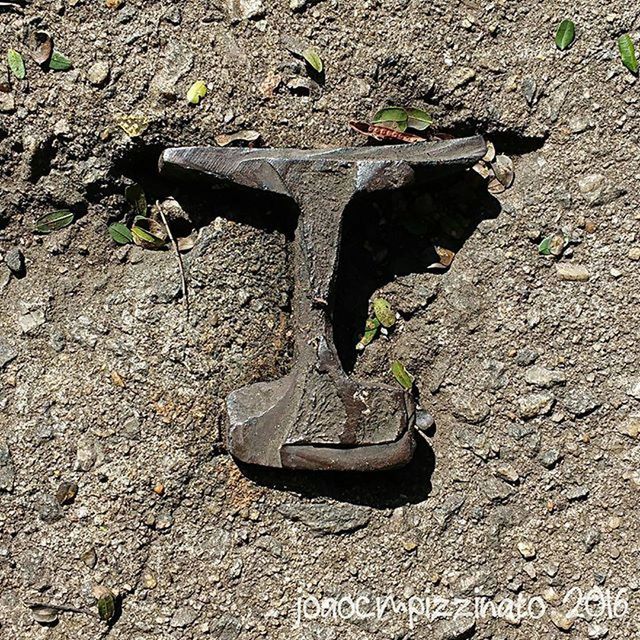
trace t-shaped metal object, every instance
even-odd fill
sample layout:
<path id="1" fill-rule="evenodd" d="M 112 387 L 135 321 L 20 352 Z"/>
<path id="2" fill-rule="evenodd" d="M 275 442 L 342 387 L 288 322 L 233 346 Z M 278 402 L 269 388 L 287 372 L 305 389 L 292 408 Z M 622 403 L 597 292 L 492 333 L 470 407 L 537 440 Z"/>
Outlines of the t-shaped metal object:
<path id="1" fill-rule="evenodd" d="M 341 365 L 333 339 L 334 286 L 339 257 L 343 214 L 356 193 L 396 188 L 471 166 L 487 152 L 482 136 L 395 146 L 362 147 L 321 150 L 215 148 L 203 147 L 167 149 L 163 154 L 159 164 L 162 173 L 207 177 L 218 183 L 236 185 L 283 194 L 293 199 L 300 211 L 293 247 L 294 269 L 293 324 L 295 328 L 295 355 L 291 373 L 278 380 L 250 384 L 231 393 L 226 400 L 229 419 L 228 443 L 231 454 L 243 462 L 273 467 L 312 470 L 370 471 L 397 468 L 411 461 L 416 445 L 415 406 L 411 394 L 395 386 L 358 381 L 348 376 Z"/>

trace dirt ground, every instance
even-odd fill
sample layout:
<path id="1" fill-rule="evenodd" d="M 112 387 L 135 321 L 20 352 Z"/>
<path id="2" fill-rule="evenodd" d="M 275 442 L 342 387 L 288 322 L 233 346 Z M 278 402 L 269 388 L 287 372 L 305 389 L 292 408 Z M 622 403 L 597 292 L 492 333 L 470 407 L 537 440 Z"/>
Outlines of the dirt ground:
<path id="1" fill-rule="evenodd" d="M 225 639 L 640 638 L 640 545 L 637 505 L 640 488 L 640 279 L 638 81 L 620 62 L 614 41 L 627 31 L 640 43 L 640 15 L 633 3 L 477 2 L 246 0 L 127 0 L 114 9 L 101 0 L 30 0 L 15 8 L 0 7 L 0 44 L 24 53 L 27 79 L 0 78 L 9 84 L 0 99 L 0 638 Z M 164 147 L 214 143 L 215 136 L 249 128 L 260 132 L 265 146 L 332 146 L 365 144 L 346 121 L 365 120 L 386 103 L 428 108 L 440 129 L 458 136 L 479 132 L 515 161 L 514 187 L 492 198 L 470 172 L 454 183 L 367 200 L 345 230 L 337 322 L 344 357 L 361 378 L 390 382 L 389 361 L 400 358 L 415 376 L 421 404 L 436 420 L 408 469 L 372 477 L 278 474 L 238 466 L 224 449 L 225 395 L 243 384 L 280 377 L 291 363 L 291 217 L 279 201 L 221 193 L 157 178 L 157 159 Z M 132 216 L 123 189 L 134 181 L 142 183 L 150 200 L 175 196 L 185 212 L 175 228 L 198 236 L 186 258 L 192 315 L 187 321 L 173 252 L 115 246 L 106 225 Z M 355 357 L 354 339 L 374 295 L 384 295 L 401 315 L 396 330 Z M 39 602 L 97 611 L 95 585 L 109 587 L 119 602 L 110 625 L 86 613 L 61 613 L 55 626 L 38 625 L 25 603 Z M 45 29 L 74 66 L 67 72 L 44 71 L 28 57 L 30 35 Z M 324 84 L 309 83 L 305 66 L 286 49 L 291 40 L 316 47 L 326 66 Z M 431 273 L 434 215 L 457 255 L 447 272 Z M 452 615 L 453 610 L 484 601 L 523 601 L 526 614 Z M 74 224 L 45 236 L 32 233 L 36 218 L 61 207 L 75 212 Z M 576 21 L 576 42 L 564 53 L 554 46 L 555 27 L 563 17 Z M 560 230 L 569 239 L 563 257 L 540 256 L 539 240 Z M 116 125 L 117 114 L 144 116 L 150 127 L 133 140 Z M 209 93 L 197 107 L 186 102 L 186 91 L 198 78 L 207 82 Z M 61 506 L 55 496 L 62 481 L 78 483 L 73 503 Z M 404 220 L 426 215 L 428 232 L 408 234 Z M 396 601 L 378 617 L 373 602 L 388 595 Z M 366 614 L 355 615 L 350 604 L 359 599 Z"/>

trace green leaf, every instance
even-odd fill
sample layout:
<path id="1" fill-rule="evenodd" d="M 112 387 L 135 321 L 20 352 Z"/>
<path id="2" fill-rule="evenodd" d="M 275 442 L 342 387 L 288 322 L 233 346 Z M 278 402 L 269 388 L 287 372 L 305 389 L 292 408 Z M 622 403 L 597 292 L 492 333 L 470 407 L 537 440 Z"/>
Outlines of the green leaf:
<path id="1" fill-rule="evenodd" d="M 93 592 L 97 599 L 97 603 L 98 613 L 101 620 L 108 621 L 115 615 L 116 601 L 115 597 L 112 591 L 106 587 L 100 585 L 94 588 Z"/>
<path id="2" fill-rule="evenodd" d="M 558 257 L 562 254 L 567 243 L 567 239 L 565 235 L 559 232 L 557 232 L 543 239 L 538 247 L 539 253 L 543 255 L 552 255 Z"/>
<path id="3" fill-rule="evenodd" d="M 166 230 L 163 225 L 152 219 L 137 216 L 131 229 L 134 243 L 148 249 L 155 249 L 163 247 L 165 245 L 167 238 Z"/>
<path id="4" fill-rule="evenodd" d="M 131 231 L 122 223 L 115 223 L 109 226 L 108 230 L 111 237 L 116 243 L 124 245 L 133 242 L 133 237 Z"/>
<path id="5" fill-rule="evenodd" d="M 407 122 L 408 128 L 418 131 L 422 131 L 428 128 L 433 123 L 433 119 L 426 111 L 414 108 L 410 108 L 406 110 L 408 118 Z"/>
<path id="6" fill-rule="evenodd" d="M 200 80 L 198 80 L 191 86 L 187 93 L 187 101 L 193 104 L 198 104 L 203 97 L 207 94 L 207 88 L 204 82 Z"/>
<path id="7" fill-rule="evenodd" d="M 365 325 L 365 331 L 363 336 L 357 344 L 356 346 L 356 350 L 360 351 L 370 344 L 376 336 L 379 330 L 380 324 L 379 320 L 376 318 L 368 318 Z"/>
<path id="8" fill-rule="evenodd" d="M 7 55 L 8 63 L 9 67 L 14 75 L 18 80 L 24 79 L 26 75 L 26 71 L 24 61 L 21 55 L 16 51 L 10 48 Z"/>
<path id="9" fill-rule="evenodd" d="M 398 107 L 389 107 L 380 110 L 373 116 L 373 124 L 380 124 L 384 126 L 389 122 L 402 124 L 406 125 L 408 121 L 408 113 L 404 108 Z"/>
<path id="10" fill-rule="evenodd" d="M 394 361 L 391 366 L 391 370 L 395 378 L 402 387 L 407 391 L 411 390 L 413 386 L 414 378 L 406 369 L 404 365 L 399 361 Z"/>
<path id="11" fill-rule="evenodd" d="M 125 188 L 125 198 L 133 207 L 136 214 L 144 218 L 147 212 L 147 203 L 145 194 L 143 188 L 137 183 L 130 185 Z"/>
<path id="12" fill-rule="evenodd" d="M 558 49 L 563 50 L 567 49 L 573 42 L 575 38 L 575 24 L 570 19 L 565 19 L 558 26 L 555 38 L 555 42 Z"/>
<path id="13" fill-rule="evenodd" d="M 395 313 L 392 310 L 388 301 L 382 298 L 376 298 L 373 302 L 373 308 L 375 316 L 383 327 L 388 328 L 392 327 L 396 321 Z"/>
<path id="14" fill-rule="evenodd" d="M 323 72 L 323 62 L 318 53 L 312 48 L 307 48 L 301 54 L 305 61 L 319 74 Z"/>
<path id="15" fill-rule="evenodd" d="M 49 61 L 49 68 L 53 70 L 60 71 L 66 71 L 71 69 L 72 65 L 71 61 L 64 55 L 60 52 L 54 51 Z"/>
<path id="16" fill-rule="evenodd" d="M 50 213 L 43 216 L 38 219 L 35 224 L 34 231 L 41 234 L 47 234 L 51 232 L 65 227 L 72 223 L 74 219 L 74 214 L 67 210 L 62 210 Z"/>
<path id="17" fill-rule="evenodd" d="M 636 57 L 634 44 L 629 34 L 624 34 L 618 40 L 618 47 L 621 59 L 625 67 L 634 74 L 637 74 L 639 69 L 638 62 Z"/>

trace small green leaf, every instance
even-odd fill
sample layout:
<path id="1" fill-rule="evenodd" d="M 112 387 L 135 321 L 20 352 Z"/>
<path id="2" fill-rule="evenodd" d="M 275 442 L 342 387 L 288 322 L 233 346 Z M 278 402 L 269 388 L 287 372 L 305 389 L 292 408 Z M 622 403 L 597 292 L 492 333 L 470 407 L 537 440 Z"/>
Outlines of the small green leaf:
<path id="1" fill-rule="evenodd" d="M 47 234 L 51 232 L 65 227 L 72 223 L 74 219 L 74 214 L 67 210 L 61 210 L 47 214 L 39 218 L 36 222 L 34 231 L 41 234 Z"/>
<path id="2" fill-rule="evenodd" d="M 391 366 L 391 370 L 395 378 L 402 387 L 406 390 L 411 390 L 413 386 L 414 378 L 406 369 L 404 365 L 399 361 L 394 361 Z"/>
<path id="3" fill-rule="evenodd" d="M 71 61 L 64 55 L 60 52 L 54 51 L 49 61 L 49 68 L 53 70 L 60 71 L 66 71 L 71 69 L 72 65 Z"/>
<path id="4" fill-rule="evenodd" d="M 24 79 L 26 75 L 26 71 L 24 61 L 21 55 L 16 51 L 10 48 L 7 55 L 8 63 L 9 67 L 14 75 L 18 80 Z"/>
<path id="5" fill-rule="evenodd" d="M 165 245 L 167 238 L 166 230 L 163 225 L 152 219 L 137 216 L 131 229 L 134 243 L 148 249 L 155 249 L 163 247 Z"/>
<path id="6" fill-rule="evenodd" d="M 382 298 L 375 298 L 373 302 L 373 308 L 375 316 L 383 327 L 388 328 L 392 327 L 396 321 L 395 313 L 392 310 L 388 301 Z"/>
<path id="7" fill-rule="evenodd" d="M 207 94 L 207 88 L 204 82 L 200 80 L 198 80 L 191 86 L 187 93 L 187 101 L 193 104 L 198 104 L 203 97 Z"/>
<path id="8" fill-rule="evenodd" d="M 115 223 L 109 226 L 108 230 L 111 237 L 116 243 L 124 245 L 133 242 L 133 237 L 131 231 L 122 223 Z"/>
<path id="9" fill-rule="evenodd" d="M 144 218 L 147 212 L 147 203 L 145 194 L 143 188 L 137 183 L 130 185 L 125 188 L 125 198 L 133 207 L 136 214 Z"/>
<path id="10" fill-rule="evenodd" d="M 319 74 L 323 72 L 323 62 L 318 53 L 312 48 L 307 48 L 301 54 L 305 61 Z"/>
<path id="11" fill-rule="evenodd" d="M 565 235 L 559 232 L 557 232 L 543 239 L 538 247 L 539 253 L 543 255 L 552 255 L 558 257 L 562 254 L 567 243 L 567 239 Z"/>
<path id="12" fill-rule="evenodd" d="M 558 26 L 555 38 L 555 42 L 558 49 L 563 50 L 567 49 L 573 42 L 575 38 L 575 24 L 570 19 L 565 19 Z"/>
<path id="13" fill-rule="evenodd" d="M 618 47 L 621 59 L 625 67 L 634 74 L 637 74 L 639 69 L 638 62 L 636 57 L 634 44 L 629 34 L 624 34 L 618 40 Z"/>
<path id="14" fill-rule="evenodd" d="M 102 586 L 98 586 L 94 588 L 94 594 L 97 598 L 97 606 L 100 619 L 104 621 L 109 621 L 115 614 L 116 600 L 112 591 L 106 587 Z"/>
<path id="15" fill-rule="evenodd" d="M 399 107 L 390 107 L 379 110 L 374 116 L 373 121 L 374 124 L 380 124 L 384 126 L 390 122 L 402 124 L 406 125 L 408 121 L 408 115 L 406 109 Z"/>
<path id="16" fill-rule="evenodd" d="M 408 128 L 418 131 L 422 131 L 428 128 L 433 123 L 433 119 L 426 111 L 414 108 L 410 108 L 406 110 L 408 118 L 407 122 Z"/>
<path id="17" fill-rule="evenodd" d="M 356 346 L 356 350 L 361 351 L 373 341 L 379 331 L 380 323 L 377 318 L 368 318 L 365 325 L 365 331 L 363 336 L 357 344 Z"/>

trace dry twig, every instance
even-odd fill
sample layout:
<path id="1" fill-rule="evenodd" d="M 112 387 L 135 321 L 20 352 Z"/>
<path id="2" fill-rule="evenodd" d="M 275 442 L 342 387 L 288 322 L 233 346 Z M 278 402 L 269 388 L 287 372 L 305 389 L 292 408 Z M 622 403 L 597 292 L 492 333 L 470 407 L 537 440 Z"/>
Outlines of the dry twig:
<path id="1" fill-rule="evenodd" d="M 186 277 L 182 258 L 176 241 L 169 227 L 165 214 L 159 201 L 156 201 L 156 205 L 160 214 L 161 218 L 173 247 L 177 258 L 181 279 L 183 297 L 185 304 L 186 315 L 188 321 L 190 309 Z"/>

